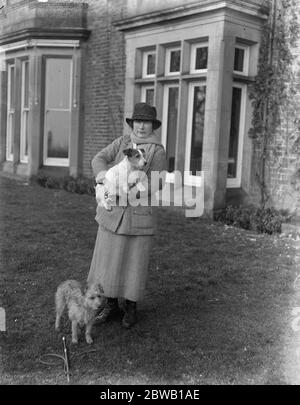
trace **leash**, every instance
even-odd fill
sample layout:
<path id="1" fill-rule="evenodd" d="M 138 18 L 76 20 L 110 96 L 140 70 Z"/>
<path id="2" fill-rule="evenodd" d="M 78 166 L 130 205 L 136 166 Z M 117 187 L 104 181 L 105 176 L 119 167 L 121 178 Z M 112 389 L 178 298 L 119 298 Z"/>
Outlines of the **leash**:
<path id="1" fill-rule="evenodd" d="M 61 363 L 57 361 L 52 361 L 42 360 L 45 358 L 53 358 L 58 359 L 63 362 L 63 369 L 65 374 L 67 378 L 67 381 L 70 382 L 70 378 L 71 374 L 70 371 L 70 367 L 68 351 L 67 349 L 65 336 L 62 337 L 63 349 L 63 355 L 61 355 L 54 353 L 48 353 L 44 354 L 39 358 L 39 362 L 42 364 L 49 366 L 56 366 Z M 78 357 L 92 352 L 96 352 L 100 350 L 95 349 L 91 349 L 91 350 L 84 351 L 80 353 L 75 354 L 74 357 Z"/>
<path id="2" fill-rule="evenodd" d="M 57 358 L 63 361 L 64 368 L 64 372 L 67 377 L 67 381 L 70 382 L 70 369 L 69 365 L 68 352 L 67 350 L 65 336 L 62 337 L 63 347 L 63 355 L 61 355 L 53 353 L 47 353 L 41 356 L 39 360 L 39 362 L 45 365 L 52 366 L 58 365 L 58 362 L 54 362 L 43 360 L 43 358 L 45 358 L 52 357 Z"/>

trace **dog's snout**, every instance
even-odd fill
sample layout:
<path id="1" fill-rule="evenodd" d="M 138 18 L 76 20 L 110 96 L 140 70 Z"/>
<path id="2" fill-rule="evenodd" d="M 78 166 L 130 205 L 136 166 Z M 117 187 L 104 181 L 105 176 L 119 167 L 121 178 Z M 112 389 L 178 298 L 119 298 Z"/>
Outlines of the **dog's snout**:
<path id="1" fill-rule="evenodd" d="M 147 161 L 145 159 L 144 164 L 144 166 L 147 165 Z"/>

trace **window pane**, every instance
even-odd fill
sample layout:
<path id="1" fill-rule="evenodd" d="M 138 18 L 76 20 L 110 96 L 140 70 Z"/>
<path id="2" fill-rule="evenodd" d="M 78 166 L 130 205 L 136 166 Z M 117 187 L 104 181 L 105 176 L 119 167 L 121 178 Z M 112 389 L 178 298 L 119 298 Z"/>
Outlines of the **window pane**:
<path id="1" fill-rule="evenodd" d="M 11 66 L 10 69 L 10 103 L 9 108 L 14 108 L 15 106 L 15 96 L 14 98 L 15 92 L 15 70 L 14 66 Z"/>
<path id="2" fill-rule="evenodd" d="M 147 75 L 154 74 L 155 74 L 155 54 L 148 54 L 147 59 L 147 71 L 146 69 Z"/>
<path id="3" fill-rule="evenodd" d="M 229 148 L 228 167 L 228 171 L 227 178 L 236 178 L 237 172 L 238 145 L 239 139 L 239 135 L 240 119 L 241 109 L 242 89 L 234 87 L 233 89 L 232 104 L 231 122 L 230 135 Z"/>
<path id="4" fill-rule="evenodd" d="M 196 56 L 195 69 L 198 70 L 203 69 L 207 69 L 208 51 L 208 47 L 200 47 L 196 49 Z"/>
<path id="5" fill-rule="evenodd" d="M 153 105 L 154 103 L 154 89 L 146 89 L 146 100 L 145 100 L 147 104 Z"/>
<path id="6" fill-rule="evenodd" d="M 179 50 L 175 50 L 177 51 L 171 51 L 170 56 L 170 63 L 169 72 L 179 72 L 180 70 L 180 65 L 181 51 Z"/>
<path id="7" fill-rule="evenodd" d="M 14 142 L 13 138 L 14 126 L 14 119 L 15 97 L 15 69 L 13 65 L 7 65 L 8 72 L 7 93 L 7 113 L 6 136 L 6 156 L 7 160 L 11 160 L 13 155 L 14 149 Z"/>
<path id="8" fill-rule="evenodd" d="M 201 171 L 202 165 L 202 149 L 203 145 L 204 123 L 205 104 L 206 96 L 206 86 L 194 86 L 193 103 L 192 131 L 191 151 L 190 158 L 190 170 L 192 173 L 192 175 L 196 175 L 196 171 Z"/>
<path id="9" fill-rule="evenodd" d="M 47 158 L 68 158 L 68 151 L 70 128 L 70 116 L 69 112 L 59 111 L 49 111 L 46 115 L 46 125 L 47 147 Z"/>
<path id="10" fill-rule="evenodd" d="M 178 87 L 169 87 L 168 102 L 168 106 L 167 129 L 167 137 L 166 150 L 167 156 L 168 172 L 173 172 L 175 168 L 175 157 L 176 141 L 177 127 L 178 105 L 178 99 L 179 91 Z"/>
<path id="11" fill-rule="evenodd" d="M 13 122 L 14 116 L 11 112 L 8 116 L 7 131 L 8 152 L 11 155 L 13 155 L 13 131 Z"/>
<path id="12" fill-rule="evenodd" d="M 47 108 L 68 109 L 70 108 L 70 89 L 71 59 L 49 58 L 47 61 L 46 83 L 47 95 Z"/>
<path id="13" fill-rule="evenodd" d="M 24 111 L 23 113 L 24 117 L 23 116 L 24 122 L 24 138 L 25 136 L 24 143 L 25 141 L 24 148 L 24 156 L 28 156 L 28 116 L 29 112 L 28 111 Z"/>
<path id="14" fill-rule="evenodd" d="M 24 75 L 24 84 L 23 82 L 24 90 L 24 95 L 23 106 L 24 108 L 28 108 L 29 106 L 29 64 L 27 61 L 23 63 Z"/>
<path id="15" fill-rule="evenodd" d="M 235 49 L 234 67 L 235 72 L 236 71 L 243 72 L 244 68 L 244 53 L 245 53 L 244 49 L 236 48 Z"/>

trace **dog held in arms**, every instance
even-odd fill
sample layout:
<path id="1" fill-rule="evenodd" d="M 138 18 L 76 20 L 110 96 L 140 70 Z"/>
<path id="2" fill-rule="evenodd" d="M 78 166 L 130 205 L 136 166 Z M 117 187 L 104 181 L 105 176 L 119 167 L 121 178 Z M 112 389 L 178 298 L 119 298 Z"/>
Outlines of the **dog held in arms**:
<path id="1" fill-rule="evenodd" d="M 91 335 L 91 331 L 97 314 L 105 304 L 105 300 L 103 288 L 100 284 L 94 284 L 88 285 L 83 294 L 79 282 L 75 280 L 67 280 L 60 284 L 57 289 L 55 296 L 56 316 L 55 329 L 59 332 L 60 323 L 60 319 L 67 306 L 69 319 L 72 323 L 72 343 L 77 344 L 78 342 L 78 326 L 85 326 L 85 334 L 86 342 L 89 344 L 94 343 Z"/>
<path id="2" fill-rule="evenodd" d="M 138 191 L 146 191 L 143 182 L 147 176 L 141 170 L 147 163 L 144 157 L 145 153 L 144 149 L 140 149 L 128 148 L 123 151 L 124 155 L 125 155 L 121 162 L 111 168 L 106 172 L 104 181 L 103 182 L 104 186 L 98 183 L 95 188 L 97 202 L 103 206 L 106 210 L 111 210 L 112 197 L 127 195 L 131 187 L 136 186 Z"/>

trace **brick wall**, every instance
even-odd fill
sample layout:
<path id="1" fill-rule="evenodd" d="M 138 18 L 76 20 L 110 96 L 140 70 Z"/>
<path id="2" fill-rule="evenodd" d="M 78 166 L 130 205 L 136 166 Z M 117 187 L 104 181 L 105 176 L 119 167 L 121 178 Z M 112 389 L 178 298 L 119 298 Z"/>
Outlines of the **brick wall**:
<path id="1" fill-rule="evenodd" d="M 91 35 L 88 41 L 86 52 L 84 96 L 84 130 L 83 173 L 88 176 L 91 175 L 91 160 L 97 152 L 117 137 L 122 135 L 123 119 L 123 111 L 125 87 L 125 51 L 123 34 L 116 30 L 111 21 L 124 17 L 124 2 L 121 0 L 89 0 L 88 21 L 88 27 L 91 31 Z"/>

